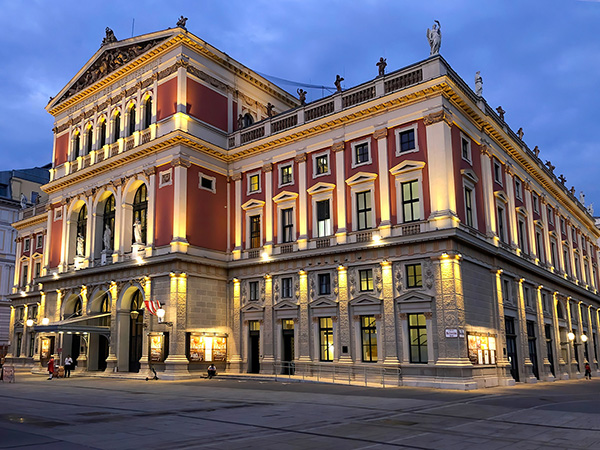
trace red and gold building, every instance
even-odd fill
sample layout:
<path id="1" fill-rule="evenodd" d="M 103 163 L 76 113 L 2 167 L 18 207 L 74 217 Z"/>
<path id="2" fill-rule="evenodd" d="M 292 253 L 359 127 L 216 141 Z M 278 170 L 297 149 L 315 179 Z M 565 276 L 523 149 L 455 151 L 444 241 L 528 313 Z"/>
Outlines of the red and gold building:
<path id="1" fill-rule="evenodd" d="M 562 379 L 581 376 L 585 359 L 597 370 L 599 303 L 596 241 L 600 235 L 589 212 L 539 158 L 439 55 L 313 102 L 307 105 L 181 27 L 118 41 L 108 34 L 102 47 L 46 107 L 55 118 L 53 159 L 47 211 L 34 225 L 45 224 L 46 234 L 41 274 L 23 287 L 17 268 L 13 310 L 38 305 L 36 319 L 27 332 L 38 341 L 34 366 L 41 367 L 49 355 L 77 357 L 79 370 L 146 373 L 151 364 L 163 378 L 187 378 L 214 362 L 221 371 L 300 374 L 338 372 L 348 377 L 383 373 L 392 383 L 466 389 L 525 381 Z M 15 225 L 21 233 L 34 226 L 23 220 Z"/>

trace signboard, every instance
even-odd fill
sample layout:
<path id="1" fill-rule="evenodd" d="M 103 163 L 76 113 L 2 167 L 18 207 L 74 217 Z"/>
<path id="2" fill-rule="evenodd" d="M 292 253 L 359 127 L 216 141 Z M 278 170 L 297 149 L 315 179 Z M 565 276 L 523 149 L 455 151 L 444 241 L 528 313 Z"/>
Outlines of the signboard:
<path id="1" fill-rule="evenodd" d="M 50 339 L 46 338 L 42 338 L 41 341 L 41 359 L 46 360 L 50 358 Z"/>
<path id="2" fill-rule="evenodd" d="M 204 336 L 190 335 L 190 351 L 189 360 L 195 362 L 200 362 L 205 360 L 205 347 Z"/>
<path id="3" fill-rule="evenodd" d="M 163 335 L 150 335 L 150 360 L 153 362 L 163 362 Z"/>
<path id="4" fill-rule="evenodd" d="M 448 338 L 458 338 L 458 329 L 447 328 L 446 330 L 445 328 L 445 337 Z"/>
<path id="5" fill-rule="evenodd" d="M 6 382 L 15 382 L 15 370 L 14 366 L 8 366 L 4 365 L 1 370 L 2 370 L 2 380 Z"/>
<path id="6" fill-rule="evenodd" d="M 468 353 L 471 363 L 475 365 L 496 365 L 496 336 L 490 336 L 478 333 L 468 333 Z"/>

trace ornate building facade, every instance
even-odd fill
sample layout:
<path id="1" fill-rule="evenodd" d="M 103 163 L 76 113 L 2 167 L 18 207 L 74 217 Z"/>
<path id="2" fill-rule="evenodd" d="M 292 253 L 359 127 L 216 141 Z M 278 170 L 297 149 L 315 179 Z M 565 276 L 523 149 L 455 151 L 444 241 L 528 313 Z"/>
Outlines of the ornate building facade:
<path id="1" fill-rule="evenodd" d="M 372 368 L 393 370 L 396 384 L 446 387 L 464 389 L 525 381 L 565 379 L 581 376 L 585 360 L 598 370 L 598 230 L 586 209 L 538 156 L 438 55 L 311 103 L 306 104 L 180 27 L 120 41 L 108 35 L 102 47 L 46 107 L 55 118 L 53 161 L 46 213 L 16 224 L 21 234 L 38 232 L 38 224 L 47 231 L 40 276 L 24 280 L 17 265 L 11 332 L 31 336 L 35 367 L 41 368 L 50 355 L 76 357 L 80 370 L 145 373 L 151 364 L 165 378 L 185 378 L 214 362 L 221 370 L 268 373 L 339 369 L 351 375 Z M 36 308 L 29 325 L 14 319 Z"/>

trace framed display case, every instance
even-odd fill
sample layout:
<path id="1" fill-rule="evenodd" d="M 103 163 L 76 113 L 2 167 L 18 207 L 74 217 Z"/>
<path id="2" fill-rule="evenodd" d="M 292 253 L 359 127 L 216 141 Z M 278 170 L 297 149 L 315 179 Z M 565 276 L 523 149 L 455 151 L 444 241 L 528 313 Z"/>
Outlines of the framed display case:
<path id="1" fill-rule="evenodd" d="M 489 335 L 481 333 L 468 333 L 467 337 L 468 341 L 468 352 L 471 363 L 475 365 L 496 365 L 496 335 Z"/>
<path id="2" fill-rule="evenodd" d="M 226 336 L 210 336 L 200 333 L 189 333 L 188 338 L 188 357 L 190 362 L 211 362 L 226 361 L 227 353 L 227 340 Z"/>

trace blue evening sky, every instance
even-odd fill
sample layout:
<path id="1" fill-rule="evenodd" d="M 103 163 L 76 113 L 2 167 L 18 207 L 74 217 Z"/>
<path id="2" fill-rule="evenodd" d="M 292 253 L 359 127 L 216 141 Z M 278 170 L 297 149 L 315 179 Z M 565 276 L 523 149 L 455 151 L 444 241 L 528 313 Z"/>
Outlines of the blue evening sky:
<path id="1" fill-rule="evenodd" d="M 373 78 L 377 73 L 376 63 L 380 56 L 387 58 L 389 72 L 426 58 L 430 54 L 425 32 L 435 18 L 441 22 L 443 35 L 441 53 L 459 75 L 473 88 L 475 71 L 480 70 L 483 77 L 485 99 L 494 108 L 501 104 L 506 113 L 506 120 L 513 130 L 523 127 L 529 148 L 539 146 L 542 160 L 548 159 L 568 178 L 567 185 L 586 192 L 586 205 L 593 201 L 600 213 L 600 187 L 597 179 L 600 148 L 598 134 L 600 83 L 600 0 L 456 0 L 452 1 L 362 0 L 262 0 L 250 1 L 226 0 L 114 1 L 90 2 L 59 0 L 0 0 L 0 170 L 41 165 L 51 161 L 53 119 L 44 109 L 50 96 L 55 96 L 99 47 L 107 25 L 113 29 L 118 40 L 131 37 L 133 18 L 135 35 L 173 27 L 181 13 L 188 18 L 187 29 L 258 73 L 309 84 L 332 86 L 337 72 L 345 78 L 343 86 L 347 88 Z M 321 89 L 308 89 L 308 102 L 321 96 Z M 297 86 L 280 84 L 294 93 Z"/>

